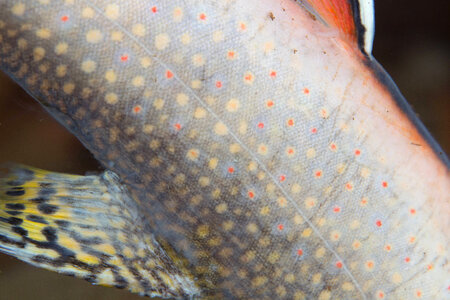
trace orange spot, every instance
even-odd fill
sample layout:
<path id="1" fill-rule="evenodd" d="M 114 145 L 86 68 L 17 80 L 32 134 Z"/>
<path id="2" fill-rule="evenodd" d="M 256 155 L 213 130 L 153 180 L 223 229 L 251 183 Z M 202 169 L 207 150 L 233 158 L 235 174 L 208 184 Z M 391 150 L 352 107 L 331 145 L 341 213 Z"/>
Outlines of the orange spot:
<path id="1" fill-rule="evenodd" d="M 355 153 L 356 156 L 359 156 L 361 153 L 362 152 L 358 149 L 356 149 L 354 153 Z"/>
<path id="2" fill-rule="evenodd" d="M 278 224 L 278 226 L 277 227 L 279 231 L 282 231 L 284 229 L 284 225 L 282 224 Z"/>
<path id="3" fill-rule="evenodd" d="M 286 181 L 284 180 L 286 179 L 285 175 L 281 175 L 279 178 L 280 182 Z"/>
<path id="4" fill-rule="evenodd" d="M 152 12 L 155 13 L 157 12 L 157 7 L 155 6 L 154 5 L 151 9 Z"/>
<path id="5" fill-rule="evenodd" d="M 167 70 L 166 73 L 166 78 L 170 79 L 173 78 L 173 73 L 169 70 Z"/>
<path id="6" fill-rule="evenodd" d="M 361 203 L 361 205 L 366 205 L 367 203 L 367 199 L 366 198 L 362 198 Z"/>
<path id="7" fill-rule="evenodd" d="M 377 220 L 376 222 L 376 226 L 379 227 L 383 226 L 382 225 L 382 224 L 381 220 Z"/>
<path id="8" fill-rule="evenodd" d="M 297 251 L 297 255 L 300 256 L 304 255 L 303 254 L 303 250 L 302 249 L 298 249 Z"/>
<path id="9" fill-rule="evenodd" d="M 215 85 L 217 88 L 221 88 L 222 86 L 222 82 L 221 81 L 217 81 Z"/>
<path id="10" fill-rule="evenodd" d="M 367 260 L 366 265 L 368 269 L 372 269 L 374 266 L 374 262 L 372 261 L 368 261 Z"/>
<path id="11" fill-rule="evenodd" d="M 200 13 L 199 15 L 199 19 L 203 21 L 207 20 L 206 19 L 206 14 L 204 13 Z"/>
<path id="12" fill-rule="evenodd" d="M 271 77 L 276 77 L 277 74 L 276 71 L 271 71 L 270 74 Z"/>
<path id="13" fill-rule="evenodd" d="M 406 263 L 409 263 L 410 261 L 410 257 L 406 257 L 405 260 Z"/>
<path id="14" fill-rule="evenodd" d="M 430 263 L 427 267 L 427 270 L 432 270 L 433 269 L 433 265 L 431 264 Z"/>
<path id="15" fill-rule="evenodd" d="M 378 291 L 378 298 L 383 299 L 385 295 L 384 294 L 381 290 L 379 293 Z"/>
<path id="16" fill-rule="evenodd" d="M 246 31 L 246 27 L 247 28 L 245 23 L 244 22 L 240 22 L 239 27 L 240 29 L 244 31 L 245 29 Z"/>
<path id="17" fill-rule="evenodd" d="M 246 74 L 248 75 L 245 75 L 244 79 L 247 81 L 251 81 L 253 77 L 251 74 Z"/>
<path id="18" fill-rule="evenodd" d="M 248 193 L 248 197 L 250 198 L 254 198 L 254 196 L 255 196 L 253 191 L 249 191 Z"/>
<path id="19" fill-rule="evenodd" d="M 120 57 L 121 61 L 125 62 L 126 61 L 128 60 L 128 56 L 129 55 L 125 54 Z"/>
<path id="20" fill-rule="evenodd" d="M 227 55 L 229 59 L 233 59 L 235 56 L 235 52 L 233 51 L 228 51 Z"/>
<path id="21" fill-rule="evenodd" d="M 330 149 L 333 151 L 335 151 L 337 148 L 336 144 L 332 143 L 330 146 Z"/>
<path id="22" fill-rule="evenodd" d="M 338 213 L 342 210 L 341 209 L 339 206 L 335 206 L 333 209 L 333 212 Z"/>
<path id="23" fill-rule="evenodd" d="M 182 124 L 177 123 L 173 125 L 175 126 L 174 127 L 176 130 L 180 130 L 182 126 L 180 125 Z"/>
<path id="24" fill-rule="evenodd" d="M 133 108 L 133 112 L 137 114 L 141 112 L 142 108 L 140 105 L 138 105 Z"/>
<path id="25" fill-rule="evenodd" d="M 416 296 L 419 297 L 423 296 L 422 295 L 422 292 L 419 290 L 416 291 Z"/>
<path id="26" fill-rule="evenodd" d="M 229 167 L 228 170 L 229 173 L 233 173 L 234 172 L 234 168 L 233 167 Z"/>
<path id="27" fill-rule="evenodd" d="M 383 181 L 382 184 L 383 187 L 386 188 L 388 187 L 388 183 L 385 181 Z"/>
<path id="28" fill-rule="evenodd" d="M 68 21 L 69 17 L 66 15 L 65 15 L 61 17 L 61 21 L 64 22 Z"/>
<path id="29" fill-rule="evenodd" d="M 417 239 L 413 236 L 411 236 L 409 240 L 410 243 L 414 243 L 416 240 Z"/>
<path id="30" fill-rule="evenodd" d="M 350 191 L 353 190 L 353 186 L 352 183 L 348 182 L 348 184 L 347 182 L 345 186 L 346 188 L 346 189 Z"/>
<path id="31" fill-rule="evenodd" d="M 338 261 L 336 264 L 337 269 L 338 268 L 342 268 L 343 266 L 342 262 Z"/>
<path id="32" fill-rule="evenodd" d="M 311 131 L 313 134 L 317 133 L 317 128 L 312 128 Z"/>
<path id="33" fill-rule="evenodd" d="M 269 108 L 273 106 L 274 104 L 275 103 L 271 100 L 268 100 L 266 103 L 267 107 L 269 107 Z"/>
<path id="34" fill-rule="evenodd" d="M 287 122 L 288 126 L 293 126 L 294 124 L 294 120 L 293 119 L 289 119 Z"/>
<path id="35" fill-rule="evenodd" d="M 386 245 L 385 248 L 385 250 L 389 252 L 390 250 L 391 252 L 392 247 L 391 249 L 391 245 Z"/>
<path id="36" fill-rule="evenodd" d="M 263 129 L 264 127 L 264 123 L 260 122 L 260 124 L 259 122 L 257 126 L 259 127 L 257 128 Z"/>
<path id="37" fill-rule="evenodd" d="M 319 170 L 315 172 L 315 176 L 316 178 L 320 178 L 322 175 L 322 171 Z"/>
<path id="38" fill-rule="evenodd" d="M 294 154 L 294 149 L 292 148 L 288 148 L 287 151 L 288 154 Z"/>
<path id="39" fill-rule="evenodd" d="M 309 92 L 310 92 L 308 88 L 304 88 L 303 91 L 304 94 L 309 94 Z"/>
<path id="40" fill-rule="evenodd" d="M 416 213 L 416 210 L 413 208 L 410 209 L 410 214 L 413 215 L 417 214 Z"/>

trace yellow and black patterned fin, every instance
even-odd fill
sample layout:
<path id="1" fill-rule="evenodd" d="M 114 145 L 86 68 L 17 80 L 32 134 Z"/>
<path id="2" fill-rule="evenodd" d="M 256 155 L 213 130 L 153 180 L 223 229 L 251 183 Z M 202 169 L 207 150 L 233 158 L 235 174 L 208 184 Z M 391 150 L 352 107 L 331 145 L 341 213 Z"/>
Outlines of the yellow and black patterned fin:
<path id="1" fill-rule="evenodd" d="M 135 203 L 120 185 L 115 174 L 108 171 L 98 176 L 80 176 L 54 173 L 19 165 L 1 167 L 0 180 L 0 251 L 39 267 L 82 278 L 94 284 L 127 288 L 132 291 L 144 295 L 168 298 L 191 298 L 199 293 L 192 279 L 185 271 L 181 271 L 161 247 L 144 225 Z"/>

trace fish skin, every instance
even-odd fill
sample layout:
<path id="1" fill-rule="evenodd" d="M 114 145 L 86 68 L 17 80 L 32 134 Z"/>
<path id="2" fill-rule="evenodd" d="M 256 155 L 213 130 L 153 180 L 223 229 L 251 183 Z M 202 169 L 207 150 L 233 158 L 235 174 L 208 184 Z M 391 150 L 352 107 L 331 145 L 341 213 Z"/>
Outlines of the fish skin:
<path id="1" fill-rule="evenodd" d="M 173 63 L 174 85 L 161 81 L 149 84 L 166 100 L 158 112 L 159 101 L 138 99 L 145 91 L 136 91 L 126 79 L 138 74 L 136 67 L 116 71 L 123 79 L 117 88 L 123 100 L 110 107 L 101 98 L 110 87 L 103 82 L 92 87 L 94 95 L 84 101 L 77 90 L 70 97 L 55 88 L 49 96 L 23 81 L 31 93 L 45 101 L 47 108 L 78 136 L 103 164 L 119 174 L 146 212 L 158 212 L 149 221 L 156 233 L 167 240 L 195 266 L 210 266 L 212 262 L 232 269 L 227 281 L 223 279 L 225 270 L 198 272 L 206 289 L 212 280 L 213 292 L 232 297 L 283 297 L 290 298 L 301 289 L 310 297 L 362 298 L 358 284 L 368 298 L 393 294 L 393 298 L 414 296 L 419 289 L 424 298 L 442 298 L 446 296 L 447 261 L 448 229 L 448 171 L 396 103 L 391 94 L 360 59 L 337 42 L 330 42 L 327 30 L 312 22 L 294 4 L 286 3 L 286 12 L 266 1 L 256 10 L 253 2 L 230 4 L 229 10 L 251 11 L 254 19 L 248 21 L 248 25 L 264 24 L 262 31 L 232 32 L 233 39 L 220 42 L 205 54 L 205 64 L 197 68 Z M 71 79 L 79 86 L 88 86 L 89 76 L 99 78 L 109 65 L 99 63 L 94 74 L 88 76 L 79 71 L 82 55 L 71 57 Z M 194 90 L 182 84 L 201 74 L 216 75 L 224 72 L 224 92 L 207 89 L 216 82 L 205 79 L 202 89 Z M 149 33 L 148 48 L 159 55 L 152 67 L 157 75 L 165 75 L 156 65 L 170 60 L 180 43 L 171 40 L 165 51 L 152 44 L 154 36 Z M 218 59 L 222 63 L 214 66 L 214 54 L 227 51 L 231 44 L 246 59 L 232 68 Z M 87 46 L 80 33 L 76 50 L 100 58 L 114 53 Z M 242 260 L 225 258 L 219 252 L 230 247 L 234 257 L 256 250 L 255 261 L 241 267 Z M 210 257 L 202 257 L 213 237 L 227 237 Z M 301 259 L 285 254 L 302 242 L 309 251 Z M 428 254 L 412 262 L 406 271 L 401 256 L 418 255 L 423 248 Z M 239 94 L 240 106 L 236 112 L 228 112 L 230 93 Z M 251 85 L 241 82 L 249 65 L 258 71 Z M 263 94 L 262 98 L 273 97 L 276 111 L 266 110 L 256 93 Z M 334 249 L 342 249 L 342 272 L 332 268 L 338 256 L 333 256 Z M 303 60 L 286 59 L 290 45 L 304 55 Z M 57 40 L 39 41 L 29 32 L 22 35 L 31 41 L 50 47 Z M 19 60 L 13 56 L 2 61 L 2 67 L 11 74 L 15 69 L 9 65 Z M 186 189 L 189 196 L 193 192 L 201 193 L 206 200 L 186 202 Z M 393 251 L 390 257 L 377 243 L 392 241 Z M 257 201 L 249 201 L 247 190 L 234 192 L 233 187 L 253 189 Z M 347 205 L 348 199 L 356 201 L 367 195 L 367 206 Z M 158 139 L 167 153 L 156 152 L 149 144 Z M 350 228 L 354 220 L 369 220 L 354 233 Z M 218 220 L 234 221 L 235 228 L 227 232 Z M 286 141 L 290 141 L 296 155 L 291 159 L 282 152 L 288 151 Z M 189 99 L 184 106 L 176 95 L 187 90 Z M 267 235 L 270 250 L 255 248 Z M 423 231 L 411 245 L 407 243 L 408 234 Z M 264 71 L 277 67 L 276 78 L 264 77 Z M 292 272 L 306 277 L 294 279 L 295 285 L 285 281 Z M 240 134 L 241 120 L 247 121 L 250 133 Z M 25 50 L 21 61 L 29 61 L 32 69 L 41 65 L 31 61 Z M 214 171 L 208 171 L 212 156 L 220 160 Z M 274 37 L 275 49 L 265 49 L 265 40 Z M 316 209 L 308 209 L 308 197 L 316 196 Z M 202 123 L 194 117 L 202 115 L 201 99 L 207 100 Z M 185 184 L 177 185 L 175 174 L 185 174 Z M 54 66 L 63 60 L 46 56 L 45 61 Z M 205 5 L 203 9 L 220 14 L 222 8 Z M 267 206 L 272 211 L 269 217 L 261 217 L 261 210 Z M 98 121 L 114 125 L 118 128 L 98 128 Z M 134 117 L 132 110 L 140 104 L 143 114 Z M 239 267 L 249 272 L 247 279 L 239 277 Z M 298 97 L 303 106 L 299 108 L 288 97 Z M 222 190 L 217 200 L 210 194 L 215 192 L 211 186 Z M 186 214 L 197 219 L 194 225 L 183 219 Z M 185 238 L 197 249 L 183 249 Z M 352 249 L 357 239 L 365 245 L 356 251 Z M 305 41 L 305 32 L 317 32 L 316 36 Z M 264 17 L 268 9 L 275 15 L 274 21 Z M 342 170 L 341 162 L 346 162 L 346 171 L 341 175 L 333 169 Z M 238 141 L 242 141 L 239 152 L 230 151 Z M 229 131 L 217 123 L 219 119 L 227 121 Z M 318 64 L 326 66 L 328 71 L 315 72 Z M 193 26 L 206 36 L 208 31 L 200 25 Z M 373 270 L 360 266 L 371 259 Z M 156 122 L 166 112 L 169 122 Z M 321 244 L 327 254 L 316 257 Z M 267 280 L 264 288 L 251 285 L 259 282 Z M 316 170 L 322 170 L 321 178 L 312 178 Z M 176 130 L 173 123 L 192 131 Z M 178 27 L 173 28 L 167 32 L 172 38 Z M 251 230 L 253 221 L 259 228 L 256 233 Z M 311 93 L 300 97 L 305 86 Z M 228 19 L 226 24 L 211 24 L 219 27 L 234 23 Z M 353 291 L 346 291 L 347 283 L 353 284 Z M 282 234 L 273 229 L 283 224 Z M 146 54 L 135 49 L 136 58 Z M 303 187 L 297 195 L 295 182 Z M 280 258 L 273 263 L 274 255 L 278 250 Z M 294 224 L 299 219 L 295 214 L 302 216 L 302 224 Z M 412 204 L 415 212 L 413 217 L 408 209 Z M 190 45 L 186 51 L 201 50 Z M 113 111 L 102 115 L 101 108 Z M 313 127 L 318 129 L 316 135 L 309 132 Z M 259 146 L 265 142 L 267 154 Z M 139 154 L 150 167 L 143 166 Z M 432 271 L 424 271 L 432 261 Z M 379 288 L 369 285 L 375 279 Z M 145 122 L 155 127 L 150 134 L 149 128 Z M 137 6 L 136 15 L 145 10 Z M 340 229 L 338 240 L 332 235 Z M 288 23 L 292 16 L 299 22 Z M 79 103 L 71 103 L 73 95 Z M 156 177 L 144 181 L 149 174 Z M 439 242 L 444 248 L 438 253 Z M 205 225 L 210 226 L 205 237 Z M 157 24 L 148 17 L 149 24 Z M 237 68 L 241 74 L 233 76 Z M 236 209 L 244 211 L 236 216 Z M 310 285 L 318 281 L 316 289 Z M 56 31 L 60 39 L 64 34 Z M 93 109 L 87 105 L 102 107 Z M 362 172 L 369 177 L 358 176 Z M 351 180 L 351 188 L 345 189 Z"/>

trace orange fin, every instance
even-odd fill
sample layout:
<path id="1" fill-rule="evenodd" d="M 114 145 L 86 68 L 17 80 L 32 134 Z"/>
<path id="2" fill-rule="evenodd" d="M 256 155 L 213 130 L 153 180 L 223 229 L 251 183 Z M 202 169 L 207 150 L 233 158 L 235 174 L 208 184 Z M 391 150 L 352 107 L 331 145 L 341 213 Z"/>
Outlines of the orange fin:
<path id="1" fill-rule="evenodd" d="M 371 55 L 374 33 L 374 11 L 373 0 L 299 0 L 300 3 L 312 14 L 324 23 L 330 27 L 337 29 L 350 44 L 357 45 L 362 52 L 367 55 Z"/>

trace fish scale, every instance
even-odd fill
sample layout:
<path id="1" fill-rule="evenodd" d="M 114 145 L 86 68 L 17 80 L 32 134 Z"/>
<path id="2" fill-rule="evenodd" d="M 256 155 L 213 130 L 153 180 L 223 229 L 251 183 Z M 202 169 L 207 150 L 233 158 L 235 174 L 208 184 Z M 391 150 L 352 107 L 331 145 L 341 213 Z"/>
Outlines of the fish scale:
<path id="1" fill-rule="evenodd" d="M 141 279 L 135 274 L 147 269 L 126 259 L 121 262 L 125 274 L 122 281 L 95 276 L 87 278 L 93 283 L 122 286 L 143 294 L 176 297 L 193 296 L 198 288 L 203 298 L 359 299 L 413 297 L 438 298 L 446 292 L 442 279 L 448 275 L 446 247 L 449 240 L 427 220 L 435 211 L 426 205 L 429 197 L 442 201 L 448 188 L 448 172 L 410 122 L 388 91 L 375 75 L 376 63 L 350 49 L 338 34 L 310 17 L 297 2 L 287 2 L 280 5 L 270 1 L 231 1 L 227 3 L 167 1 L 113 1 L 1 2 L 2 17 L 1 68 L 28 90 L 48 111 L 73 132 L 106 168 L 117 175 L 120 181 L 104 185 L 122 185 L 136 207 L 134 216 L 127 216 L 125 223 L 138 236 L 154 235 L 160 255 L 171 259 L 172 269 L 165 266 L 157 279 Z M 408 156 L 424 161 L 415 168 L 445 175 L 435 192 L 429 192 L 426 183 L 409 174 Z M 147 247 L 135 241 L 108 236 L 103 238 L 123 257 Z M 99 200 L 94 192 L 86 196 L 87 206 L 68 216 L 81 225 Z M 194 277 L 195 287 L 181 284 L 181 291 L 167 293 L 164 289 L 173 288 L 164 277 L 177 274 L 188 283 Z M 107 214 L 88 220 L 100 232 L 114 228 L 109 209 Z M 96 275 L 99 267 L 94 262 L 102 255 L 101 249 L 86 261 L 88 271 Z M 406 149 L 412 139 L 424 145 L 422 153 Z M 67 188 L 65 201 L 79 203 L 79 195 Z M 49 258 L 38 262 L 45 267 L 63 272 L 52 266 L 52 255 L 45 253 Z M 35 237 L 49 241 L 49 235 L 40 228 Z M 53 181 L 61 181 L 61 175 L 55 174 Z M 405 152 L 405 158 L 399 157 L 397 152 Z"/>

